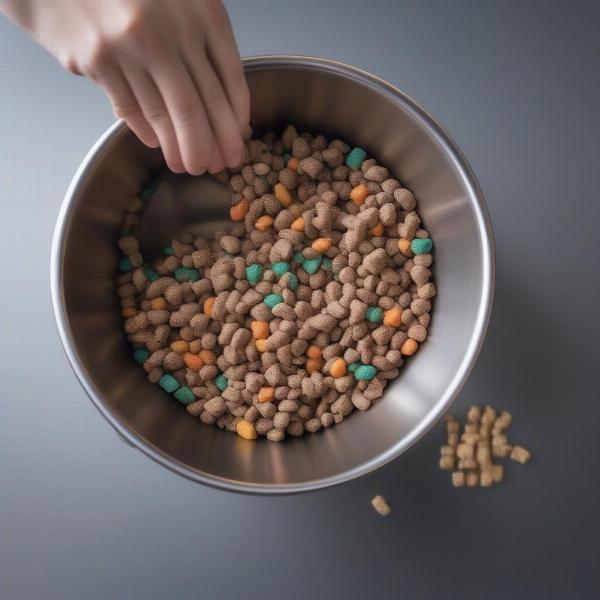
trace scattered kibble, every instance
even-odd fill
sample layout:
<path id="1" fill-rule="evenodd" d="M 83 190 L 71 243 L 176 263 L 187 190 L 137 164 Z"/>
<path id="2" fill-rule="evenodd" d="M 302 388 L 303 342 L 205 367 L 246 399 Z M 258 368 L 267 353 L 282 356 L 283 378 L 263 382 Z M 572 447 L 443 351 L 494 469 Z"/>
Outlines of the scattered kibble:
<path id="1" fill-rule="evenodd" d="M 138 225 L 148 194 L 132 197 L 118 243 L 117 288 L 124 330 L 133 347 L 134 360 L 143 366 L 149 380 L 173 396 L 194 417 L 252 440 L 261 435 L 274 442 L 328 428 L 346 418 L 354 409 L 365 411 L 381 398 L 388 382 L 396 377 L 401 366 L 426 340 L 435 288 L 432 278 L 432 242 L 418 215 L 414 196 L 361 148 L 351 148 L 342 141 L 302 133 L 289 125 L 278 140 L 273 134 L 246 142 L 243 166 L 218 173 L 215 178 L 231 186 L 230 224 L 208 240 L 186 233 L 173 240 L 156 260 L 146 263 L 138 248 Z M 524 461 L 524 454 L 509 444 L 504 433 L 510 422 L 504 414 L 487 424 L 482 416 L 464 440 L 452 424 L 440 466 L 464 474 L 464 485 L 469 485 L 463 468 L 475 471 L 484 485 L 503 476 L 491 463 L 500 454 Z M 496 442 L 488 448 L 476 436 Z"/>
<path id="2" fill-rule="evenodd" d="M 371 501 L 373 508 L 382 516 L 387 516 L 391 513 L 391 509 L 384 497 L 380 495 L 376 495 Z"/>
<path id="3" fill-rule="evenodd" d="M 442 470 L 452 471 L 451 479 L 453 487 L 474 486 L 489 487 L 502 482 L 504 475 L 504 465 L 492 463 L 492 458 L 509 458 L 525 465 L 530 459 L 530 452 L 521 446 L 510 446 L 505 432 L 512 422 L 512 415 L 506 411 L 502 411 L 498 417 L 495 408 L 488 406 L 482 407 L 474 405 L 469 408 L 462 435 L 460 432 L 460 423 L 451 415 L 444 416 L 447 432 L 447 443 L 441 446 L 439 466 Z"/>

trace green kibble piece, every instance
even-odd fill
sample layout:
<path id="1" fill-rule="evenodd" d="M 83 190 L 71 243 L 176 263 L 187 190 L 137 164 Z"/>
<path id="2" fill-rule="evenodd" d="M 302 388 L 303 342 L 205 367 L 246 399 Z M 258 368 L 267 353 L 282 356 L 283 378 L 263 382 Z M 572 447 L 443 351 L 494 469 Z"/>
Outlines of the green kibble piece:
<path id="1" fill-rule="evenodd" d="M 366 153 L 363 149 L 359 147 L 355 147 L 347 154 L 345 162 L 348 167 L 353 170 L 358 170 L 361 166 L 366 157 Z"/>
<path id="2" fill-rule="evenodd" d="M 371 380 L 377 375 L 377 370 L 374 366 L 370 365 L 365 365 L 363 364 L 356 368 L 354 372 L 354 376 L 357 381 L 364 380 Z"/>
<path id="3" fill-rule="evenodd" d="M 199 280 L 200 274 L 198 270 L 194 268 L 180 267 L 174 271 L 175 279 L 179 282 L 190 281 L 194 282 Z"/>
<path id="4" fill-rule="evenodd" d="M 175 377 L 169 374 L 165 374 L 159 379 L 158 385 L 164 390 L 169 393 L 173 393 L 181 386 Z"/>
<path id="5" fill-rule="evenodd" d="M 366 316 L 367 320 L 373 323 L 377 323 L 382 321 L 383 316 L 383 312 L 382 308 L 373 306 L 366 309 Z"/>
<path id="6" fill-rule="evenodd" d="M 322 265 L 321 263 L 322 268 L 329 271 L 332 270 L 332 259 L 328 257 L 323 257 L 322 260 Z"/>
<path id="7" fill-rule="evenodd" d="M 357 362 L 354 362 L 347 366 L 349 367 L 347 368 L 350 373 L 354 373 L 359 366 L 361 366 L 361 363 Z"/>
<path id="8" fill-rule="evenodd" d="M 186 386 L 182 386 L 173 393 L 174 398 L 183 404 L 187 405 L 196 400 L 195 396 L 190 388 Z"/>
<path id="9" fill-rule="evenodd" d="M 433 244 L 432 240 L 429 238 L 422 239 L 416 238 L 411 241 L 411 249 L 414 254 L 423 254 L 428 253 L 432 250 Z"/>
<path id="10" fill-rule="evenodd" d="M 265 305 L 272 309 L 273 308 L 278 304 L 282 302 L 283 302 L 283 297 L 279 294 L 268 294 L 264 299 L 264 301 Z"/>
<path id="11" fill-rule="evenodd" d="M 125 257 L 120 260 L 119 265 L 120 270 L 124 272 L 128 272 L 132 270 L 132 265 L 129 258 Z"/>
<path id="12" fill-rule="evenodd" d="M 215 384 L 217 388 L 221 391 L 223 391 L 227 388 L 228 384 L 228 379 L 222 374 L 220 374 L 215 380 Z"/>
<path id="13" fill-rule="evenodd" d="M 302 252 L 298 252 L 294 254 L 293 259 L 296 263 L 301 264 L 303 263 L 304 259 Z"/>
<path id="14" fill-rule="evenodd" d="M 263 266 L 257 263 L 254 263 L 246 267 L 245 271 L 248 282 L 252 285 L 258 283 L 262 276 L 263 272 Z"/>
<path id="15" fill-rule="evenodd" d="M 155 271 L 147 267 L 144 268 L 144 273 L 147 279 L 152 282 L 153 281 L 157 280 L 159 278 L 159 274 Z"/>
<path id="16" fill-rule="evenodd" d="M 312 259 L 304 259 L 302 265 L 303 269 L 310 274 L 315 274 L 319 268 L 322 262 L 322 258 L 320 255 L 318 258 Z"/>
<path id="17" fill-rule="evenodd" d="M 144 347 L 140 347 L 135 350 L 134 354 L 134 358 L 138 364 L 143 365 L 150 355 L 150 352 Z"/>
<path id="18" fill-rule="evenodd" d="M 279 277 L 280 277 L 290 270 L 289 269 L 289 264 L 286 262 L 280 261 L 282 262 L 277 262 L 272 264 L 271 268 L 274 273 Z"/>
<path id="19" fill-rule="evenodd" d="M 291 153 L 287 152 L 282 155 L 282 159 L 283 158 L 285 164 L 287 165 L 287 163 L 291 158 L 292 157 Z"/>
<path id="20" fill-rule="evenodd" d="M 174 249 L 170 246 L 168 246 L 163 249 L 164 254 L 169 255 L 169 256 L 174 255 Z"/>

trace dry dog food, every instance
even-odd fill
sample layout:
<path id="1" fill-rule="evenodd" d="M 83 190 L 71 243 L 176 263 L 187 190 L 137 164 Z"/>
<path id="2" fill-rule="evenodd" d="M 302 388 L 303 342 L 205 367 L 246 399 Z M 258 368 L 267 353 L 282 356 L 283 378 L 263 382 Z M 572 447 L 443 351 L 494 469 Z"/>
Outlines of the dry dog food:
<path id="1" fill-rule="evenodd" d="M 524 465 L 530 460 L 530 453 L 523 447 L 510 445 L 506 433 L 512 421 L 512 414 L 503 410 L 498 416 L 495 409 L 490 406 L 470 406 L 462 434 L 460 434 L 460 424 L 451 414 L 445 417 L 447 432 L 447 443 L 441 447 L 441 454 L 439 464 L 442 470 L 452 471 L 451 480 L 455 487 L 470 486 L 489 487 L 502 481 L 504 474 L 504 465 L 492 463 L 492 458 L 509 458 Z"/>
<path id="2" fill-rule="evenodd" d="M 387 516 L 391 513 L 391 509 L 387 502 L 385 498 L 380 495 L 376 495 L 371 501 L 373 508 L 382 516 Z"/>
<path id="3" fill-rule="evenodd" d="M 289 125 L 278 140 L 273 133 L 248 141 L 242 167 L 221 172 L 216 178 L 232 186 L 231 230 L 217 232 L 212 240 L 197 239 L 186 233 L 165 249 L 163 259 L 147 265 L 139 250 L 136 231 L 149 189 L 132 199 L 118 246 L 123 254 L 117 284 L 126 335 L 134 347 L 134 358 L 146 370 L 148 379 L 169 393 L 202 422 L 225 428 L 250 441 L 262 435 L 275 442 L 338 424 L 356 408 L 364 412 L 381 397 L 388 382 L 396 377 L 406 357 L 414 354 L 426 339 L 435 287 L 431 280 L 432 240 L 421 224 L 413 194 L 360 148 L 352 148 L 339 139 L 329 142 L 321 135 L 300 134 Z"/>

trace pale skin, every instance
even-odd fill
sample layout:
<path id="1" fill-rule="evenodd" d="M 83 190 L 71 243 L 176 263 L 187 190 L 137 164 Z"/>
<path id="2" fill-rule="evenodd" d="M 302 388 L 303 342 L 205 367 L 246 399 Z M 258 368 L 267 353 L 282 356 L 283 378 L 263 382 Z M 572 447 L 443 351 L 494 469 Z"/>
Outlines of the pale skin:
<path id="1" fill-rule="evenodd" d="M 105 91 L 117 117 L 123 119 L 143 143 L 152 148 L 161 147 L 167 164 L 172 171 L 198 175 L 206 172 L 215 173 L 226 167 L 236 167 L 241 162 L 243 150 L 242 134 L 249 124 L 250 112 L 249 92 L 236 43 L 226 10 L 220 0 L 0 0 L 0 9 L 26 31 L 72 73 L 89 77 Z"/>

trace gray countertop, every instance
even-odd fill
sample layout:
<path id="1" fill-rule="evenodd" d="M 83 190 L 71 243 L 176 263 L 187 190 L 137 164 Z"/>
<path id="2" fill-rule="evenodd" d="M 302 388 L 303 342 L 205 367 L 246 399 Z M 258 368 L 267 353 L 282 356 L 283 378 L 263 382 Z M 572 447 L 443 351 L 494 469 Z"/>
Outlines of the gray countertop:
<path id="1" fill-rule="evenodd" d="M 528 467 L 510 463 L 505 484 L 488 490 L 452 489 L 447 474 L 437 470 L 438 447 L 444 435 L 440 426 L 400 458 L 367 478 L 319 493 L 275 498 L 234 495 L 203 487 L 172 474 L 121 442 L 89 402 L 70 369 L 57 337 L 49 299 L 49 247 L 56 215 L 70 178 L 90 146 L 113 120 L 107 101 L 91 83 L 64 73 L 54 61 L 6 21 L 0 20 L 0 164 L 3 216 L 0 222 L 3 284 L 0 299 L 2 319 L 0 433 L 0 595 L 3 599 L 219 598 L 526 598 L 599 597 L 598 533 L 600 380 L 598 259 L 600 254 L 598 182 L 600 11 L 594 2 L 422 2 L 273 2 L 233 0 L 228 3 L 243 55 L 280 52 L 322 55 L 359 66 L 397 85 L 438 118 L 466 153 L 486 195 L 495 230 L 497 249 L 497 291 L 488 337 L 475 370 L 454 407 L 462 415 L 470 403 L 490 403 L 513 412 L 512 438 L 531 448 L 534 458 Z M 386 496 L 394 510 L 385 520 L 368 505 L 377 492 Z"/>

